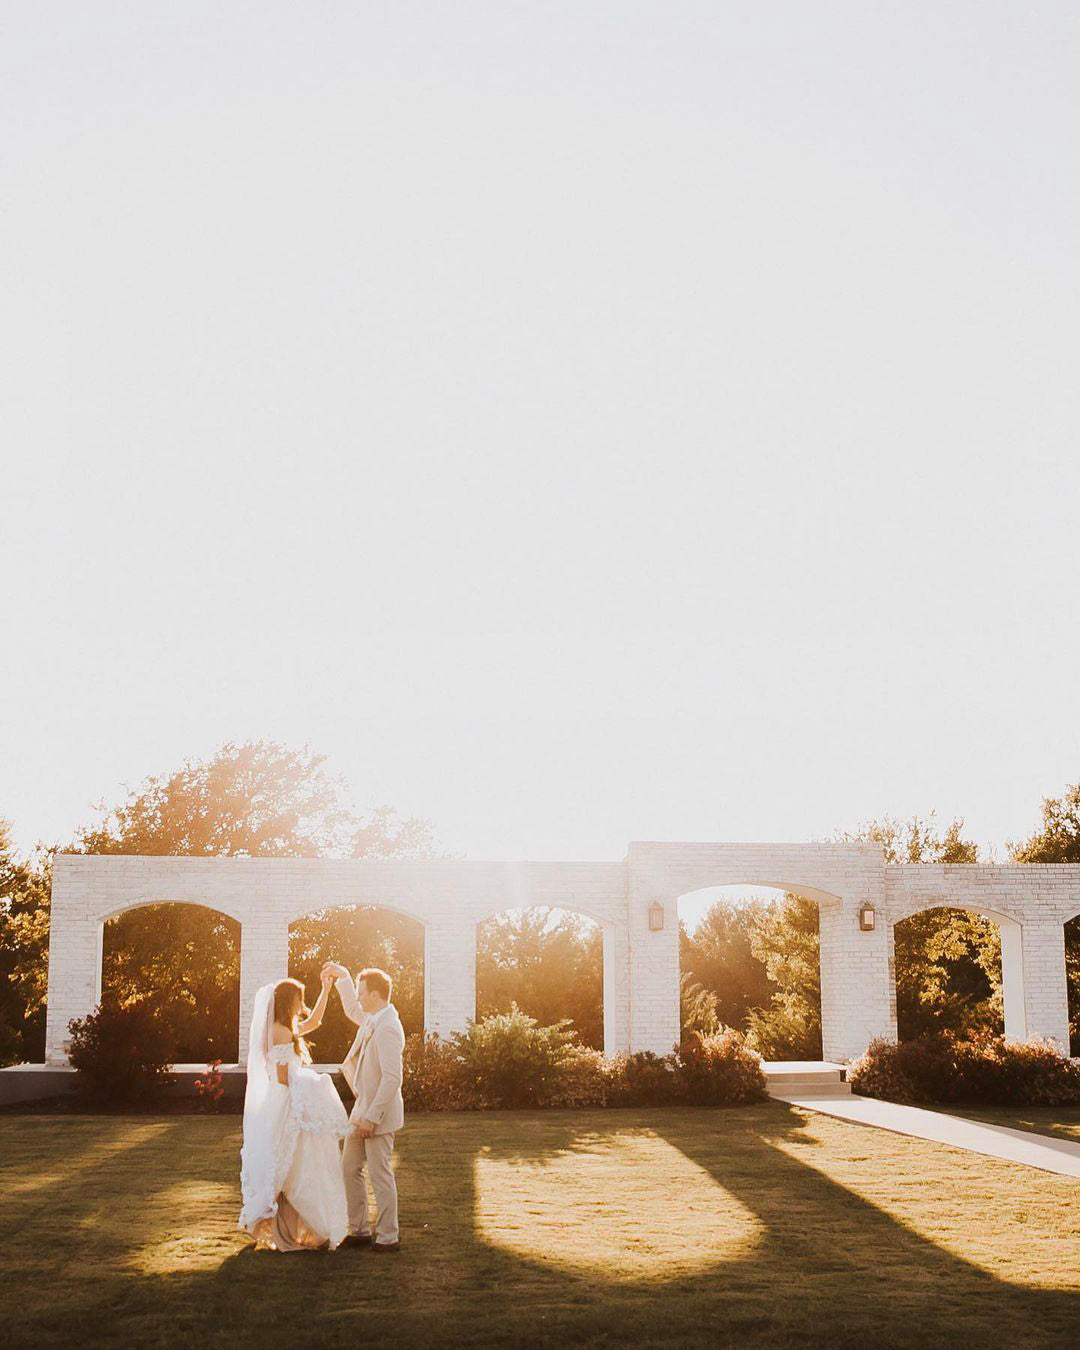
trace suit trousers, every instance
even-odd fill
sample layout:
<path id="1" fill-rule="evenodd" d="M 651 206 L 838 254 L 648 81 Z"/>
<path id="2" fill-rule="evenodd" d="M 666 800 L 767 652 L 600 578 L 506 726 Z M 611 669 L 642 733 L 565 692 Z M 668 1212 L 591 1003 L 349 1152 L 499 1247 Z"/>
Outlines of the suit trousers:
<path id="1" fill-rule="evenodd" d="M 342 1159 L 348 1210 L 349 1231 L 353 1234 L 366 1234 L 371 1231 L 367 1181 L 370 1179 L 376 1205 L 375 1241 L 381 1245 L 399 1241 L 397 1188 L 391 1161 L 394 1133 L 378 1134 L 365 1138 L 352 1131 L 346 1138 Z"/>

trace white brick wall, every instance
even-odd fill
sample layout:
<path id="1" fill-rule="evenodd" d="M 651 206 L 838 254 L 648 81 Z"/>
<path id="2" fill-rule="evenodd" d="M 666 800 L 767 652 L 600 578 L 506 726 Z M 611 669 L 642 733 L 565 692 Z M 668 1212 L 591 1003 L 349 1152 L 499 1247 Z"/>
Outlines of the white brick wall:
<path id="1" fill-rule="evenodd" d="M 634 842 L 622 862 L 352 861 L 306 859 L 170 858 L 58 855 L 54 861 L 46 1058 L 63 1063 L 68 1020 L 91 1011 L 99 999 L 101 931 L 105 918 L 140 904 L 185 900 L 218 909 L 241 922 L 241 1026 L 246 1032 L 254 991 L 287 972 L 289 923 L 306 913 L 331 905 L 376 904 L 408 914 L 425 924 L 425 1018 L 428 1029 L 444 1034 L 464 1027 L 475 1011 L 475 940 L 478 921 L 513 907 L 556 904 L 596 919 L 604 931 L 605 1045 L 609 1052 L 627 1048 L 668 1052 L 678 1036 L 679 974 L 677 899 L 696 889 L 726 884 L 769 885 L 806 894 L 820 904 L 824 1054 L 842 1060 L 859 1054 L 873 1035 L 895 1036 L 895 995 L 892 973 L 894 922 L 922 909 L 945 904 L 970 907 L 998 918 L 1014 940 L 1006 942 L 1006 1012 L 1010 1034 L 1047 1035 L 1068 1044 L 1062 924 L 1080 911 L 1080 865 L 887 866 L 873 845 L 676 843 Z M 879 916 L 875 932 L 860 932 L 856 909 L 870 899 Z M 665 907 L 664 929 L 650 932 L 647 909 L 656 901 Z"/>

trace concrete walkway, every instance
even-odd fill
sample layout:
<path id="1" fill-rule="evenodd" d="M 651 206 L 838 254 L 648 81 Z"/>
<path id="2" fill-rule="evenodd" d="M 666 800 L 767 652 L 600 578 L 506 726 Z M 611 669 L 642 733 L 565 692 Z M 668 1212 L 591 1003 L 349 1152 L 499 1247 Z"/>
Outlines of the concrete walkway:
<path id="1" fill-rule="evenodd" d="M 780 1083 L 770 1088 L 773 1097 L 804 1109 L 815 1111 L 864 1125 L 873 1126 L 1064 1175 L 1080 1178 L 1080 1143 L 1052 1138 L 1028 1132 L 966 1119 L 936 1111 L 863 1097 L 793 1089 L 787 1092 Z"/>

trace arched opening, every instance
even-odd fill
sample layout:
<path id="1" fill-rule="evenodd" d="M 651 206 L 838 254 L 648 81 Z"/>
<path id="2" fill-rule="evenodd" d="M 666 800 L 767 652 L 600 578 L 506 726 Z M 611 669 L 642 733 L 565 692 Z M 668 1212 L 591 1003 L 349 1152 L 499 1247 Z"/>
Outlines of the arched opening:
<path id="1" fill-rule="evenodd" d="M 959 907 L 940 906 L 920 911 L 894 923 L 894 959 L 898 1039 L 903 1041 L 946 1029 L 961 1034 L 984 1032 L 1022 1039 L 1024 1017 L 1019 925 L 1005 916 L 994 916 Z M 1008 969 L 1008 959 L 1013 944 L 1016 949 L 1015 969 Z M 1014 989 L 1007 988 L 1006 972 L 1020 985 Z"/>
<path id="2" fill-rule="evenodd" d="M 102 935 L 101 992 L 127 1003 L 147 999 L 157 1006 L 174 1035 L 176 1063 L 203 1063 L 216 1059 L 233 1064 L 238 1060 L 241 926 L 237 921 L 212 908 L 186 902 L 159 902 L 128 909 L 104 920 Z"/>
<path id="3" fill-rule="evenodd" d="M 1068 1017 L 1071 1056 L 1080 1057 L 1080 913 L 1064 924 L 1064 935 Z"/>
<path id="4" fill-rule="evenodd" d="M 392 1002 L 397 1007 L 406 1036 L 424 1031 L 425 924 L 411 916 L 382 906 L 334 906 L 308 913 L 289 924 L 289 974 L 306 985 L 308 1006 L 313 1006 L 319 994 L 321 968 L 328 959 L 344 964 L 354 975 L 365 966 L 384 968 L 393 980 Z M 332 991 L 321 1028 L 310 1037 L 314 1059 L 321 1063 L 338 1063 L 344 1058 L 356 1033 L 356 1026 L 346 1017 L 336 994 Z"/>
<path id="5" fill-rule="evenodd" d="M 612 1048 L 610 1029 L 605 1030 L 606 973 L 610 979 L 612 940 L 606 928 L 580 912 L 551 907 L 510 908 L 477 924 L 476 977 L 476 1018 L 509 1011 L 512 1003 L 546 1026 L 568 1017 L 581 1043 L 598 1049 Z"/>
<path id="6" fill-rule="evenodd" d="M 678 898 L 680 953 L 680 1013 L 682 1034 L 730 1026 L 745 1033 L 751 1045 L 767 1060 L 821 1060 L 822 1044 L 819 908 L 816 898 L 780 887 L 756 884 L 725 884 L 688 892 Z"/>

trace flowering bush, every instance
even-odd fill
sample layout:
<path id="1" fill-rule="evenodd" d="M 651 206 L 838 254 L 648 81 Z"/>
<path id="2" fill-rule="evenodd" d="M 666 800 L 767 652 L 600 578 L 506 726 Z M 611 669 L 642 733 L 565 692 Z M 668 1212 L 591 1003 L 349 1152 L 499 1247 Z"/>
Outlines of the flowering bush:
<path id="1" fill-rule="evenodd" d="M 208 1071 L 205 1078 L 196 1079 L 194 1085 L 198 1110 L 205 1112 L 214 1112 L 219 1110 L 224 1096 L 224 1083 L 220 1071 L 221 1059 L 215 1059 L 208 1064 Z"/>
<path id="2" fill-rule="evenodd" d="M 71 1039 L 68 1045 L 69 1062 L 76 1071 L 78 1089 L 85 1100 L 98 1105 L 124 1105 L 150 1101 L 173 1079 L 169 1071 L 175 1053 L 172 1033 L 149 1002 L 138 1001 L 122 1005 L 107 994 L 93 1013 L 69 1023 Z"/>
<path id="3" fill-rule="evenodd" d="M 743 1104 L 765 1100 L 767 1096 L 765 1077 L 759 1056 L 749 1049 L 743 1036 L 735 1030 L 726 1027 L 710 1037 L 697 1032 L 679 1047 L 676 1057 L 675 1074 L 679 1098 L 691 1105 L 713 1106 Z"/>
<path id="4" fill-rule="evenodd" d="M 906 1103 L 963 1103 L 989 1105 L 1060 1105 L 1080 1103 L 1080 1067 L 1046 1041 L 1013 1043 L 995 1035 L 961 1038 L 948 1031 L 900 1043 L 876 1039 L 850 1068 L 847 1076 L 853 1090 L 864 1095 Z"/>

